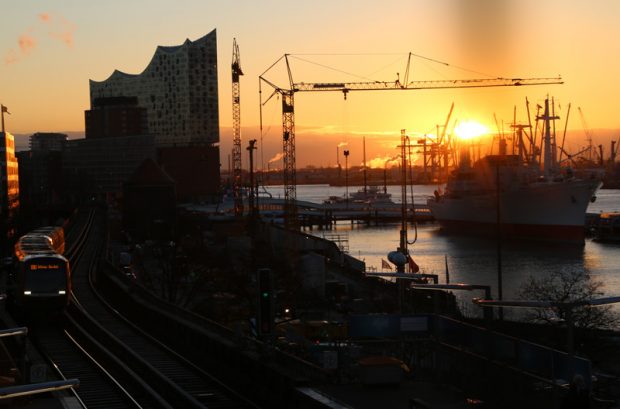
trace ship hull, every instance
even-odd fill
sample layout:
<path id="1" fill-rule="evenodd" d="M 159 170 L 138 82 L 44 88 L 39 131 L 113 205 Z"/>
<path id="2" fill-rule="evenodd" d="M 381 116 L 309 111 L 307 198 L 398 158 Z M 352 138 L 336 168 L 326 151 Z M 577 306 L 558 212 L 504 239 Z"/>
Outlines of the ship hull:
<path id="1" fill-rule="evenodd" d="M 492 191 L 481 194 L 465 194 L 441 196 L 437 199 L 429 200 L 428 205 L 434 217 L 445 231 L 449 231 L 490 235 L 497 235 L 499 231 L 503 237 L 547 240 L 571 242 L 583 242 L 585 237 L 585 214 L 589 203 L 600 186 L 600 182 L 595 180 L 571 180 L 560 182 L 539 182 L 501 192 L 498 205 L 497 193 Z M 498 206 L 499 208 L 499 230 L 498 227 Z"/>

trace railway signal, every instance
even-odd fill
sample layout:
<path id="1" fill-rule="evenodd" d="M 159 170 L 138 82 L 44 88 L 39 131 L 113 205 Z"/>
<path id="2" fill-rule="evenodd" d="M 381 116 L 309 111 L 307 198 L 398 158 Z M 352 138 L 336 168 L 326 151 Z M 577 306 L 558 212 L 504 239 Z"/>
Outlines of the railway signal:
<path id="1" fill-rule="evenodd" d="M 274 327 L 274 309 L 273 278 L 272 270 L 265 268 L 257 270 L 258 298 L 258 309 L 257 318 L 258 324 L 257 333 L 260 338 L 267 338 L 273 333 Z"/>

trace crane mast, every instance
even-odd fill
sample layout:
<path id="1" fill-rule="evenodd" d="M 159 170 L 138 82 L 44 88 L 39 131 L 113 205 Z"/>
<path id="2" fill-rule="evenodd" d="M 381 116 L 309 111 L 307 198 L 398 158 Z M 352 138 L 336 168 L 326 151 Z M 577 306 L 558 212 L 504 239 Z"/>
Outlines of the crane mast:
<path id="1" fill-rule="evenodd" d="M 297 225 L 296 185 L 296 168 L 295 145 L 294 99 L 294 92 L 282 92 L 282 112 L 283 134 L 283 177 L 285 201 L 284 209 L 285 219 L 285 226 L 290 229 L 295 229 Z"/>
<path id="2" fill-rule="evenodd" d="M 585 117 L 581 109 L 581 107 L 578 107 L 578 109 L 580 116 L 585 135 L 586 135 L 586 139 L 588 143 L 588 160 L 592 161 L 593 159 L 593 141 L 591 133 L 586 121 Z"/>
<path id="3" fill-rule="evenodd" d="M 242 179 L 242 156 L 240 128 L 240 88 L 239 77 L 244 74 L 241 69 L 239 48 L 235 38 L 233 41 L 233 48 L 231 69 L 232 73 L 232 104 L 233 126 L 233 147 L 232 151 L 233 163 L 233 187 L 234 209 L 236 216 L 241 216 L 243 212 Z"/>
<path id="4" fill-rule="evenodd" d="M 294 105 L 294 94 L 298 92 L 314 92 L 339 91 L 343 93 L 345 99 L 350 91 L 391 90 L 407 90 L 492 87 L 558 84 L 563 84 L 561 77 L 545 78 L 510 78 L 470 79 L 415 81 L 409 81 L 408 76 L 411 58 L 407 61 L 406 73 L 403 83 L 398 78 L 394 81 L 335 82 L 334 83 L 294 82 L 289 62 L 289 54 L 285 54 L 261 75 L 259 77 L 259 93 L 261 83 L 264 82 L 274 89 L 271 95 L 264 101 L 260 100 L 261 106 L 265 104 L 276 94 L 282 97 L 283 149 L 283 176 L 285 199 L 285 226 L 290 229 L 297 229 L 296 182 L 295 142 Z M 282 88 L 265 78 L 265 74 L 284 58 L 289 82 L 289 88 Z"/>

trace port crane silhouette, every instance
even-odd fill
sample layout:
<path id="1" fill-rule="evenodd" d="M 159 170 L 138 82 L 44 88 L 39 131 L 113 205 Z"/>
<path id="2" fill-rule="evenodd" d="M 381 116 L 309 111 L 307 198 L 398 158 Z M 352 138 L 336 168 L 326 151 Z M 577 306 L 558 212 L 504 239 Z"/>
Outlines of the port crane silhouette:
<path id="1" fill-rule="evenodd" d="M 293 54 L 285 54 L 281 57 L 259 76 L 259 93 L 261 112 L 261 125 L 262 123 L 262 108 L 273 96 L 277 95 L 281 98 L 282 108 L 283 171 L 283 178 L 285 202 L 284 208 L 285 226 L 290 229 L 296 229 L 298 224 L 296 202 L 296 168 L 295 135 L 295 94 L 299 92 L 342 92 L 345 99 L 350 92 L 357 91 L 386 91 L 419 90 L 458 88 L 471 88 L 558 84 L 564 83 L 561 77 L 541 78 L 503 78 L 505 77 L 443 80 L 408 80 L 412 57 L 419 57 L 449 66 L 450 64 L 434 60 L 414 54 L 409 52 L 403 81 L 397 73 L 397 79 L 392 81 L 323 82 L 298 82 L 294 81 L 289 59 Z M 266 74 L 281 61 L 285 61 L 288 80 L 288 87 L 280 86 L 266 78 Z M 263 102 L 262 97 L 262 82 L 273 88 L 273 92 Z"/>

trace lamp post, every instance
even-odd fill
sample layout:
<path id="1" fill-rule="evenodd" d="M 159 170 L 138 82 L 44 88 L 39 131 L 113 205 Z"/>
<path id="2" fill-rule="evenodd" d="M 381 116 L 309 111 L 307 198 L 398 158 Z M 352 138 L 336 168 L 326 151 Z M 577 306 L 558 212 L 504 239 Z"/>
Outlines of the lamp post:
<path id="1" fill-rule="evenodd" d="M 348 162 L 349 150 L 344 150 L 343 155 L 344 153 L 345 161 L 345 199 L 346 207 L 348 208 L 349 201 L 348 186 Z"/>
<path id="2" fill-rule="evenodd" d="M 502 266 L 502 230 L 500 209 L 501 207 L 500 178 L 499 160 L 496 164 L 496 222 L 497 266 L 498 299 L 501 301 L 503 297 Z M 499 307 L 498 312 L 499 319 L 503 321 L 503 309 Z"/>
<path id="3" fill-rule="evenodd" d="M 250 170 L 250 183 L 249 196 L 248 194 L 249 200 L 249 208 L 251 217 L 256 217 L 257 213 L 257 207 L 255 191 L 254 182 L 254 163 L 253 152 L 256 148 L 255 144 L 258 140 L 254 139 L 249 141 L 249 146 L 246 148 L 249 152 Z"/>
<path id="4" fill-rule="evenodd" d="M 339 145 L 337 145 L 337 153 L 336 157 L 337 155 L 337 160 L 336 164 L 338 168 L 340 167 L 339 156 Z"/>

